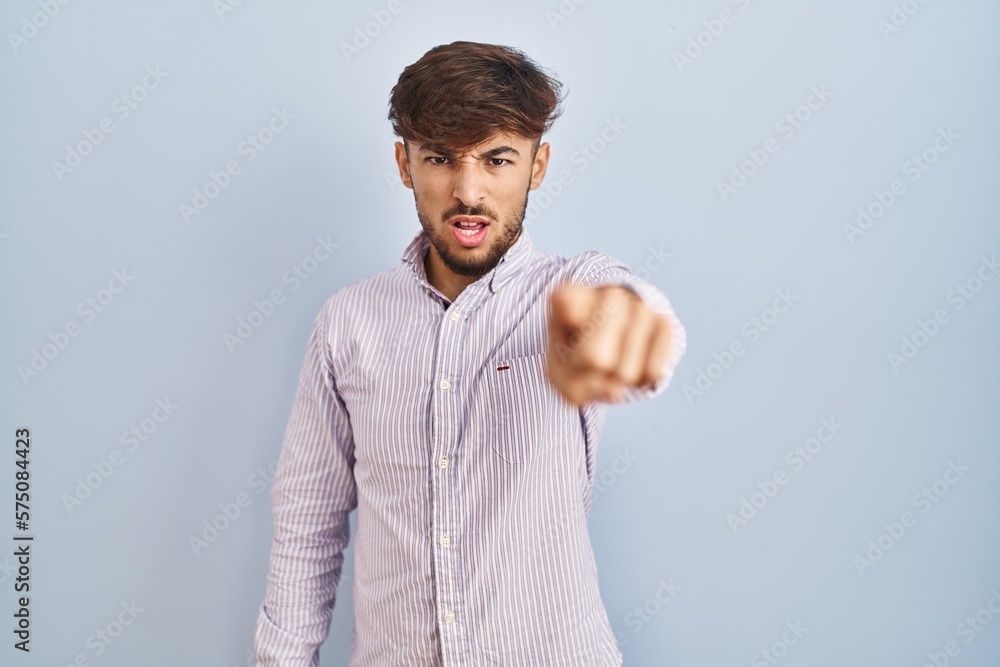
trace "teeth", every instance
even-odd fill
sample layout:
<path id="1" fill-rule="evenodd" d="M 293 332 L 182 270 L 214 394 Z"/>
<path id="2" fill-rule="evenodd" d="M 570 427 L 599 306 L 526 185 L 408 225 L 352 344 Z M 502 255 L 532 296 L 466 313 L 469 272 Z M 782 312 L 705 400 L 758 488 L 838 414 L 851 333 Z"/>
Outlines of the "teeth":
<path id="1" fill-rule="evenodd" d="M 475 229 L 471 230 L 461 229 L 460 232 L 465 235 L 470 237 L 475 235 L 478 234 L 479 230 Z"/>
<path id="2" fill-rule="evenodd" d="M 472 222 L 465 222 L 463 221 L 458 223 L 460 227 L 471 228 L 477 228 L 484 223 Z"/>

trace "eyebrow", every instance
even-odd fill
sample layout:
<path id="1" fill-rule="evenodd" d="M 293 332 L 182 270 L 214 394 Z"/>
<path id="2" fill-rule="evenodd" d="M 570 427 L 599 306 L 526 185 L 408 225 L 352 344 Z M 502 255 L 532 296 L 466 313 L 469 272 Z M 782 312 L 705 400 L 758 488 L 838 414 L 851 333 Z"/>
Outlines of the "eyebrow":
<path id="1" fill-rule="evenodd" d="M 510 155 L 514 157 L 520 157 L 519 151 L 509 146 L 502 146 L 492 149 L 477 157 L 482 160 L 494 158 L 503 155 Z M 434 153 L 444 157 L 454 158 L 454 154 L 447 150 L 423 146 L 421 145 L 418 150 L 418 153 Z"/>

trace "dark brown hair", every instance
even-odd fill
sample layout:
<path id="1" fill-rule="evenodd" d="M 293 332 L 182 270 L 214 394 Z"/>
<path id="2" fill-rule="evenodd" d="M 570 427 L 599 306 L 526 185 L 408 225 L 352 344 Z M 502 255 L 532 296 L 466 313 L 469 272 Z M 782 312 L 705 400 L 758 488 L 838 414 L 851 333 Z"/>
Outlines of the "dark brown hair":
<path id="1" fill-rule="evenodd" d="M 391 92 L 388 117 L 395 133 L 407 143 L 417 143 L 438 150 L 465 151 L 501 131 L 535 139 L 537 143 L 561 114 L 561 84 L 522 52 L 511 47 L 462 41 L 432 48 L 417 61 L 404 69 Z"/>

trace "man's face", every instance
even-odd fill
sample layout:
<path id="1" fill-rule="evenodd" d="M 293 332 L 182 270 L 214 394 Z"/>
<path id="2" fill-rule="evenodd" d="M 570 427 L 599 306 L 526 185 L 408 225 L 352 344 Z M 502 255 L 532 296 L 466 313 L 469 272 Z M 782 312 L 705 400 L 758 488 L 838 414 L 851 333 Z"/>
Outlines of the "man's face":
<path id="1" fill-rule="evenodd" d="M 548 143 L 541 144 L 536 151 L 534 139 L 502 133 L 459 155 L 454 154 L 445 147 L 396 143 L 396 157 L 403 183 L 413 189 L 418 216 L 434 250 L 448 270 L 460 276 L 479 277 L 492 270 L 519 236 L 527 204 L 529 191 L 538 187 L 543 180 L 549 152 Z"/>

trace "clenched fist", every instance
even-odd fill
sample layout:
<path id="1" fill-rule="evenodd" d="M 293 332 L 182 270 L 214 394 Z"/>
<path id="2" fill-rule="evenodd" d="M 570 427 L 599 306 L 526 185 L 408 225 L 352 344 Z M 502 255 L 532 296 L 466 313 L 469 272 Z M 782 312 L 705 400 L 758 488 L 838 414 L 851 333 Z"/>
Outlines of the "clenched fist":
<path id="1" fill-rule="evenodd" d="M 555 288 L 551 296 L 551 313 L 547 362 L 547 371 L 550 382 L 568 402 L 580 407 L 593 400 L 617 403 L 626 387 L 644 388 L 653 386 L 663 371 L 672 336 L 671 325 L 667 318 L 652 310 L 631 290 L 620 286 L 593 287 L 568 284 Z"/>

